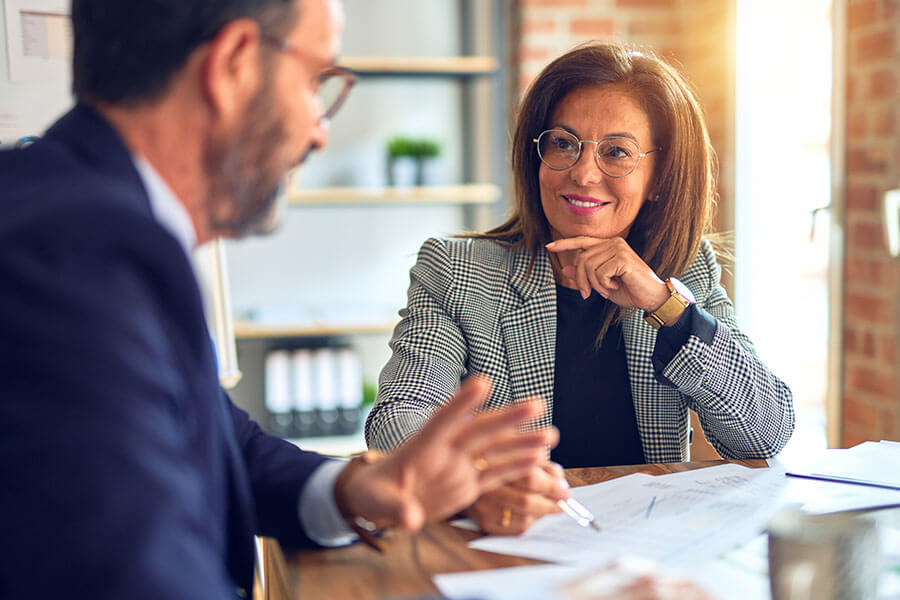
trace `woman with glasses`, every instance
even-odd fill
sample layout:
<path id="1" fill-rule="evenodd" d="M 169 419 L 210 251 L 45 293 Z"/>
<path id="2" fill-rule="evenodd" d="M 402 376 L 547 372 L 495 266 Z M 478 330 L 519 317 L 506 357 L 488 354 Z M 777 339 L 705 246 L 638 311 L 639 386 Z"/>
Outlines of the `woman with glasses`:
<path id="1" fill-rule="evenodd" d="M 727 458 L 769 458 L 784 448 L 795 426 L 791 390 L 762 363 L 748 337 L 739 330 L 731 302 L 720 283 L 721 269 L 708 239 L 715 199 L 715 160 L 699 103 L 682 76 L 660 59 L 616 45 L 593 43 L 576 48 L 547 65 L 527 92 L 518 114 L 512 158 L 516 194 L 513 215 L 496 229 L 459 238 L 426 240 L 411 273 L 408 303 L 391 341 L 393 355 L 380 376 L 378 398 L 365 427 L 370 447 L 394 448 L 418 430 L 468 373 L 489 375 L 495 385 L 487 407 L 499 407 L 524 397 L 541 396 L 548 408 L 540 423 L 556 425 L 561 440 L 550 456 L 565 468 L 688 460 L 689 408 L 696 412 L 709 442 Z M 469 511 L 486 532 L 517 533 L 555 506 L 541 495 L 553 473 L 501 488 L 481 498 Z"/>

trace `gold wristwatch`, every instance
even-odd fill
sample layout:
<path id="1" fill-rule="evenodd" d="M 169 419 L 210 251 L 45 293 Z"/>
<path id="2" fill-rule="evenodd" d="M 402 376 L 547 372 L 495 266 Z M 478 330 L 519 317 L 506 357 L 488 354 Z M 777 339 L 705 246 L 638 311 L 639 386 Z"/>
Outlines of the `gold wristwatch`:
<path id="1" fill-rule="evenodd" d="M 644 320 L 656 330 L 660 327 L 669 325 L 675 321 L 688 306 L 695 303 L 695 299 L 692 293 L 684 284 L 674 277 L 670 277 L 665 282 L 670 294 L 669 298 L 655 311 L 651 313 L 645 313 Z"/>

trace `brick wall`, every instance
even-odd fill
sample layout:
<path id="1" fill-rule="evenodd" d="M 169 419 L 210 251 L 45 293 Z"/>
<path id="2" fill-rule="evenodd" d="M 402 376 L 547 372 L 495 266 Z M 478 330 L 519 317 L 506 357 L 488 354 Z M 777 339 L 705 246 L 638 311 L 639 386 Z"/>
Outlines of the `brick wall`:
<path id="1" fill-rule="evenodd" d="M 523 90 L 547 62 L 580 42 L 595 39 L 607 41 L 622 41 L 649 46 L 659 53 L 669 57 L 678 55 L 682 36 L 681 8 L 682 0 L 521 0 L 520 85 Z"/>
<path id="2" fill-rule="evenodd" d="M 589 40 L 616 41 L 649 47 L 660 56 L 676 65 L 695 87 L 705 111 L 712 141 L 720 162 L 720 198 L 716 227 L 718 231 L 733 231 L 734 83 L 734 0 L 520 0 L 520 40 L 518 48 L 519 92 L 523 91 L 546 63 L 578 43 Z"/>
<path id="3" fill-rule="evenodd" d="M 900 4 L 897 0 L 847 0 L 848 56 L 846 150 L 846 224 L 843 381 L 843 445 L 848 446 L 867 439 L 900 438 L 900 260 L 888 256 L 881 222 L 883 191 L 900 186 Z M 649 46 L 665 59 L 674 61 L 694 84 L 703 105 L 720 165 L 718 231 L 733 231 L 735 0 L 519 0 L 518 89 L 521 93 L 545 63 L 577 43 L 591 39 L 624 41 Z"/>
<path id="4" fill-rule="evenodd" d="M 900 187 L 900 18 L 900 3 L 895 0 L 849 0 L 847 17 L 846 174 L 845 218 L 846 228 L 844 311 L 844 354 L 843 445 L 848 446 L 864 440 L 900 439 L 900 356 L 897 349 L 900 336 L 900 259 L 889 257 L 882 228 L 882 197 L 885 190 Z"/>

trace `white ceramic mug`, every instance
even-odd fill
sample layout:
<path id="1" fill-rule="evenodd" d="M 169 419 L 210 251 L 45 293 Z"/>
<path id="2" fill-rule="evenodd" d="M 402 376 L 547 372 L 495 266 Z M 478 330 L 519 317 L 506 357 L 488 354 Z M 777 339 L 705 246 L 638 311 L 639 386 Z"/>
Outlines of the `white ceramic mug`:
<path id="1" fill-rule="evenodd" d="M 785 509 L 776 514 L 770 522 L 768 531 L 770 588 L 773 600 L 862 600 L 876 597 L 880 563 L 879 539 L 876 523 L 866 516 L 841 513 L 822 515 L 809 515 L 794 509 Z"/>

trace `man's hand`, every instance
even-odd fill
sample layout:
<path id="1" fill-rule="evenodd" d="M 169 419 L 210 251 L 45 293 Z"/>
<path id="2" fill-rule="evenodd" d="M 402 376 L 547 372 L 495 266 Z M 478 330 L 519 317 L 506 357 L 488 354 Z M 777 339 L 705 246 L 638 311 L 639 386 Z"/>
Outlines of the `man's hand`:
<path id="1" fill-rule="evenodd" d="M 345 513 L 363 517 L 380 527 L 399 526 L 410 531 L 417 531 L 427 522 L 445 518 L 472 504 L 479 496 L 507 482 L 524 477 L 535 467 L 546 460 L 547 448 L 555 446 L 559 438 L 555 428 L 523 432 L 521 426 L 533 421 L 545 411 L 544 403 L 538 400 L 525 401 L 502 410 L 474 413 L 488 397 L 491 383 L 484 377 L 475 376 L 466 380 L 456 395 L 432 417 L 423 429 L 394 452 L 375 464 L 361 466 L 338 480 L 334 498 Z"/>
<path id="2" fill-rule="evenodd" d="M 559 512 L 557 501 L 569 497 L 562 469 L 558 464 L 549 462 L 541 466 L 534 466 L 525 477 L 503 485 L 483 495 L 466 512 L 479 526 L 483 532 L 496 535 L 518 535 L 528 529 L 534 521 L 547 514 Z"/>

